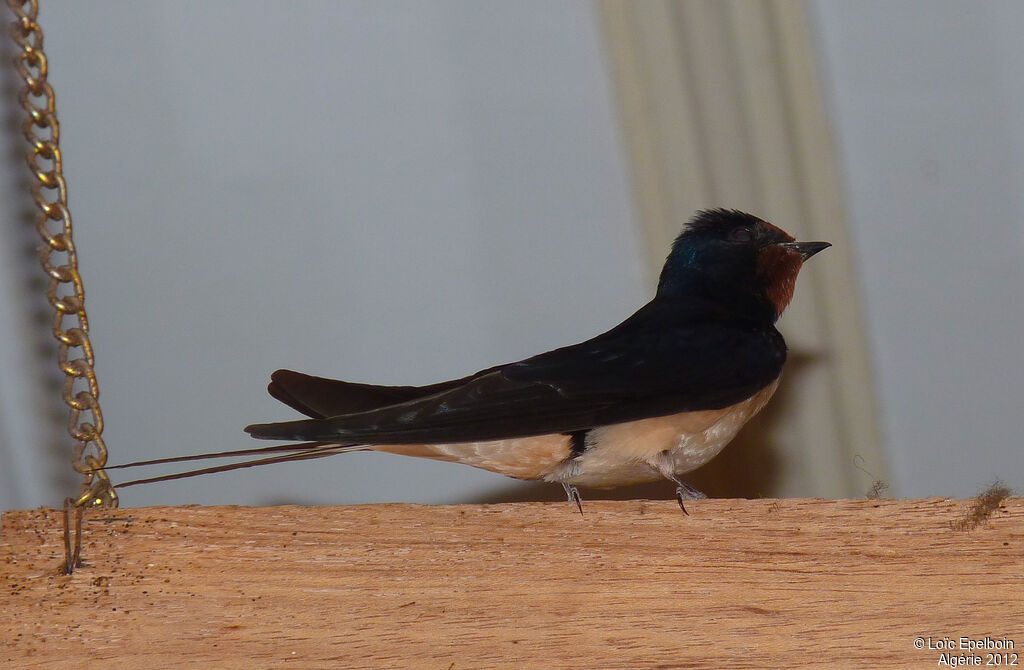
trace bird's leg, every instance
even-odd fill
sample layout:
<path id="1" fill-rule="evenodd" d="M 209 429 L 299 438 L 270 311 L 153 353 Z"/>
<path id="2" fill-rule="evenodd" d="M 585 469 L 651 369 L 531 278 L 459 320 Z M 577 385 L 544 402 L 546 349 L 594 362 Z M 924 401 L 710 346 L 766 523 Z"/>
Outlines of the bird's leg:
<path id="1" fill-rule="evenodd" d="M 583 515 L 581 497 L 576 486 L 563 482 L 562 484 L 570 503 L 575 502 L 582 517 Z"/>
<path id="2" fill-rule="evenodd" d="M 684 514 L 688 514 L 684 505 L 684 500 L 695 500 L 706 499 L 707 495 L 689 485 L 683 481 L 677 476 L 673 476 L 669 478 L 677 484 L 676 494 L 679 505 Z"/>
<path id="3" fill-rule="evenodd" d="M 663 476 L 677 484 L 676 494 L 679 505 L 684 514 L 688 514 L 684 505 L 684 500 L 694 500 L 705 499 L 708 497 L 703 493 L 689 485 L 676 474 L 674 470 L 675 465 L 671 457 L 670 452 L 665 451 L 660 453 L 651 465 L 660 472 Z"/>

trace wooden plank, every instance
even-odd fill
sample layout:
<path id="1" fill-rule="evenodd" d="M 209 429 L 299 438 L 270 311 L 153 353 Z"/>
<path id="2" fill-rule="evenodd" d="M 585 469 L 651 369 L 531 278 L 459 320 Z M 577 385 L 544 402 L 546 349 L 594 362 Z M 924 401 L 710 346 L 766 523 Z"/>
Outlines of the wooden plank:
<path id="1" fill-rule="evenodd" d="M 972 502 L 943 500 L 710 500 L 691 503 L 686 517 L 672 501 L 601 501 L 585 503 L 583 518 L 565 503 L 446 506 L 386 505 L 320 508 L 179 507 L 89 511 L 85 520 L 84 565 L 69 577 L 56 572 L 63 556 L 61 512 L 48 510 L 6 512 L 0 539 L 1 658 L 3 668 L 53 667 L 378 668 L 728 668 L 936 667 L 942 650 L 915 649 L 915 638 L 988 638 L 1024 645 L 1024 499 L 1008 499 L 973 530 L 956 529 Z"/>

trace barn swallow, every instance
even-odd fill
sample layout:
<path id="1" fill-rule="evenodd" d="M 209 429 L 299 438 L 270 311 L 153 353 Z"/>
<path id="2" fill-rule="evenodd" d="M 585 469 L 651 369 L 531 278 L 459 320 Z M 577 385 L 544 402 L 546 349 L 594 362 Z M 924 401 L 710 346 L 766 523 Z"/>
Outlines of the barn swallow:
<path id="1" fill-rule="evenodd" d="M 425 386 L 379 386 L 321 378 L 283 369 L 272 373 L 269 394 L 310 418 L 296 421 L 250 425 L 244 430 L 257 439 L 302 440 L 311 455 L 368 450 L 462 463 L 516 478 L 562 483 L 570 501 L 582 508 L 577 485 L 606 488 L 667 478 L 676 484 L 680 507 L 685 499 L 704 497 L 680 478 L 716 456 L 750 418 L 765 406 L 776 389 L 786 356 L 786 343 L 774 325 L 793 296 L 795 281 L 804 261 L 831 245 L 826 242 L 798 242 L 784 231 L 752 215 L 727 209 L 699 211 L 676 238 L 661 273 L 655 297 L 621 324 L 587 341 L 487 369 L 463 378 Z"/>

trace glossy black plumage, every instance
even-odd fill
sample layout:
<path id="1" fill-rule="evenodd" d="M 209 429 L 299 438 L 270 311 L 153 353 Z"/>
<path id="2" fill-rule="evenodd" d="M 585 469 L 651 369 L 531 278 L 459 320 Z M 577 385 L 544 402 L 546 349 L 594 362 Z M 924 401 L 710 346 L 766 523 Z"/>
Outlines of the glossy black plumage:
<path id="1" fill-rule="evenodd" d="M 774 323 L 792 297 L 802 262 L 829 245 L 824 242 L 797 242 L 785 232 L 753 216 L 733 210 L 702 211 L 683 227 L 664 265 L 654 299 L 616 327 L 590 340 L 450 381 L 424 386 L 379 386 L 326 379 L 281 369 L 272 375 L 269 393 L 311 419 L 246 427 L 254 437 L 303 441 L 241 450 L 162 458 L 106 467 L 129 468 L 214 458 L 253 457 L 245 461 L 123 482 L 124 487 L 242 468 L 323 457 L 351 451 L 372 450 L 462 463 L 518 478 L 558 482 L 582 512 L 577 486 L 611 487 L 666 478 L 676 483 L 678 502 L 703 496 L 680 477 L 710 461 L 773 396 L 787 349 Z"/>
<path id="2" fill-rule="evenodd" d="M 749 398 L 776 380 L 785 360 L 785 342 L 773 325 L 780 311 L 761 260 L 768 247 L 796 249 L 786 253 L 809 256 L 828 244 L 807 242 L 802 248 L 781 230 L 741 212 L 717 210 L 699 213 L 677 239 L 663 269 L 656 298 L 618 326 L 590 340 L 480 372 L 465 378 L 423 387 L 385 387 L 329 380 L 284 370 L 273 373 L 270 394 L 313 419 L 250 426 L 245 429 L 256 438 L 327 441 L 337 444 L 430 444 L 492 440 L 588 430 L 596 427 L 685 412 L 722 409 Z"/>

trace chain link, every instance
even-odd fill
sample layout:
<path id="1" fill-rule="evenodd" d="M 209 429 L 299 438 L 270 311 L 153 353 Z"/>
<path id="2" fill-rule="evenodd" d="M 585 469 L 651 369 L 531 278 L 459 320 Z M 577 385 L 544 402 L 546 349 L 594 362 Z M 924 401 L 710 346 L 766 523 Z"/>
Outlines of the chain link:
<path id="1" fill-rule="evenodd" d="M 59 145 L 60 127 L 56 116 L 54 91 L 47 80 L 48 70 L 47 59 L 43 49 L 43 32 L 37 21 L 39 0 L 6 0 L 17 19 L 11 26 L 11 33 L 20 50 L 14 61 L 15 68 L 25 87 L 19 94 L 19 102 L 29 116 L 21 129 L 30 146 L 27 152 L 27 163 L 34 177 L 31 193 L 39 212 L 36 221 L 36 228 L 45 245 L 40 249 L 40 263 L 50 279 L 46 295 L 55 312 L 52 324 L 53 335 L 58 341 L 58 365 L 65 376 L 61 397 L 70 409 L 68 432 L 76 441 L 73 451 L 72 467 L 87 477 L 75 505 L 117 507 L 118 497 L 104 469 L 107 461 L 107 448 L 102 438 L 103 420 L 98 399 L 99 392 L 84 300 L 84 290 L 72 233 L 72 225 Z"/>

